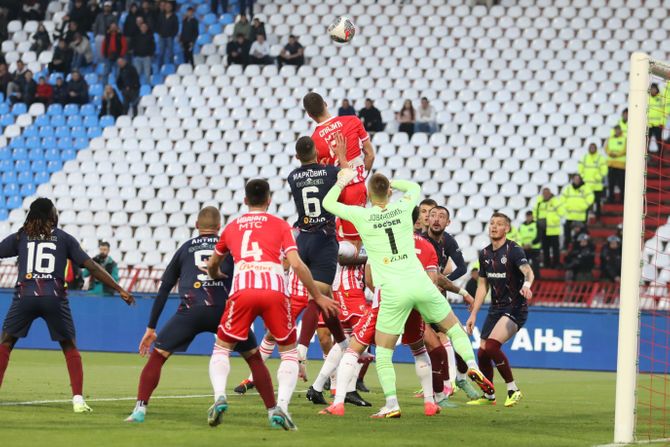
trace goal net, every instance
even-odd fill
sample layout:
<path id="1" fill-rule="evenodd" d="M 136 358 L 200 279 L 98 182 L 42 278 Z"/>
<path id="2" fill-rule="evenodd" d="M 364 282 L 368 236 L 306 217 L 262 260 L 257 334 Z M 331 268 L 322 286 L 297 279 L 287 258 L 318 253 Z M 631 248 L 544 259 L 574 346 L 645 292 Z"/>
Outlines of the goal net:
<path id="1" fill-rule="evenodd" d="M 629 85 L 629 112 L 625 174 L 623 237 L 615 420 L 615 442 L 670 440 L 670 164 L 670 144 L 664 143 L 669 136 L 665 129 L 670 108 L 670 64 L 651 59 L 646 54 L 634 53 L 631 58 Z"/>

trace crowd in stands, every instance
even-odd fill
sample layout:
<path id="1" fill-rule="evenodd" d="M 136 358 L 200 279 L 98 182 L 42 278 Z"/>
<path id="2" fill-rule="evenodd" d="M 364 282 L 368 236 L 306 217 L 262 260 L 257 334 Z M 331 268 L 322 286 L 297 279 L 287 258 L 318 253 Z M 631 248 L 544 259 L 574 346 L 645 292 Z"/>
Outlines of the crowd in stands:
<path id="1" fill-rule="evenodd" d="M 277 56 L 272 55 L 270 45 L 267 40 L 267 36 L 263 22 L 257 16 L 250 22 L 245 14 L 240 14 L 233 28 L 233 34 L 226 47 L 226 52 L 228 64 L 249 65 L 266 65 L 277 64 L 280 68 L 284 65 L 293 65 L 298 67 L 304 64 L 304 48 L 299 42 L 297 36 L 293 35 L 288 36 L 288 41 Z"/>

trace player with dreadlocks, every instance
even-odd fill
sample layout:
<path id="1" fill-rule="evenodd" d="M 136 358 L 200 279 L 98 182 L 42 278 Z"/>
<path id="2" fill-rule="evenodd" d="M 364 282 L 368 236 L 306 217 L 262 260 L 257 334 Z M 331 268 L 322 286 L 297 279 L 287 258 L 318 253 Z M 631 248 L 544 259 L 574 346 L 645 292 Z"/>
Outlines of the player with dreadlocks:
<path id="1" fill-rule="evenodd" d="M 75 343 L 75 330 L 67 297 L 64 277 L 68 259 L 78 266 L 88 269 L 91 275 L 106 286 L 115 289 L 128 305 L 135 303 L 133 296 L 125 290 L 97 263 L 88 256 L 73 237 L 57 227 L 59 214 L 50 199 L 38 197 L 31 205 L 23 226 L 19 231 L 10 235 L 0 242 L 0 258 L 9 258 L 18 256 L 18 277 L 12 303 L 4 321 L 0 341 L 0 386 L 9 361 L 10 354 L 18 339 L 26 337 L 33 321 L 38 318 L 44 318 L 53 341 L 59 342 L 65 357 L 73 395 L 73 408 L 75 413 L 91 412 L 91 408 L 83 400 L 83 371 L 81 357 Z"/>

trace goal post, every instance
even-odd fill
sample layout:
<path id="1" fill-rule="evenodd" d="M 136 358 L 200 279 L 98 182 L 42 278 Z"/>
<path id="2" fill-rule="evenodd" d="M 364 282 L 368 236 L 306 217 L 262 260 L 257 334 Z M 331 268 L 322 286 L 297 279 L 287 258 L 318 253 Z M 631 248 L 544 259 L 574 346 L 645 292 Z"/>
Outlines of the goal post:
<path id="1" fill-rule="evenodd" d="M 652 76 L 667 82 L 670 77 L 670 65 L 650 58 L 647 54 L 637 52 L 632 54 L 630 62 L 628 110 L 628 126 L 626 160 L 622 252 L 618 341 L 614 435 L 614 443 L 630 443 L 636 440 L 636 424 L 637 388 L 640 341 L 640 296 L 643 264 L 642 253 L 645 231 L 645 196 L 646 160 L 648 155 L 647 132 L 647 118 L 649 89 Z"/>

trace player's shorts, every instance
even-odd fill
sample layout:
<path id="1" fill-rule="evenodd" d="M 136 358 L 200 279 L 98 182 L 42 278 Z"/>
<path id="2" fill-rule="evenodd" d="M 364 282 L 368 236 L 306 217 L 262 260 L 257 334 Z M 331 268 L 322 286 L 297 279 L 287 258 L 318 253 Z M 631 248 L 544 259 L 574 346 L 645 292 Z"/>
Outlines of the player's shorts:
<path id="1" fill-rule="evenodd" d="M 290 300 L 292 321 L 296 323 L 299 316 L 307 306 L 309 297 L 307 296 L 291 295 Z"/>
<path id="2" fill-rule="evenodd" d="M 327 284 L 332 284 L 336 274 L 338 258 L 339 245 L 335 235 L 328 235 L 321 233 L 314 233 L 300 232 L 296 239 L 299 256 L 308 267 L 314 280 Z"/>
<path id="3" fill-rule="evenodd" d="M 25 297 L 14 297 L 3 324 L 3 332 L 17 338 L 22 338 L 27 336 L 33 321 L 38 318 L 42 318 L 46 323 L 52 340 L 57 342 L 76 339 L 76 333 L 70 309 L 68 300 L 62 297 L 50 296 L 27 296 Z"/>
<path id="4" fill-rule="evenodd" d="M 405 324 L 413 308 L 417 310 L 426 323 L 435 323 L 443 321 L 451 311 L 451 306 L 430 279 L 425 275 L 421 275 L 411 280 L 400 280 L 394 284 L 388 284 L 382 288 L 382 297 L 377 325 L 377 329 L 382 332 L 395 335 L 403 334 Z"/>
<path id="5" fill-rule="evenodd" d="M 352 290 L 342 291 L 334 291 L 333 294 L 335 300 L 339 302 L 340 308 L 339 318 L 342 323 L 347 323 L 353 318 L 359 319 L 364 315 L 369 307 L 363 290 L 353 289 Z"/>
<path id="6" fill-rule="evenodd" d="M 177 352 L 185 352 L 196 336 L 203 332 L 216 333 L 224 310 L 223 306 L 198 306 L 176 312 L 159 331 L 154 346 L 158 349 L 172 353 Z M 235 348 L 235 351 L 240 352 L 248 351 L 257 347 L 255 336 L 253 331 L 249 330 L 247 339 L 238 343 Z"/>
<path id="7" fill-rule="evenodd" d="M 261 316 L 266 327 L 280 345 L 288 345 L 296 342 L 296 329 L 292 318 L 290 298 L 281 292 L 257 289 L 245 289 L 239 291 L 229 298 L 219 325 L 217 335 L 221 340 L 231 343 L 246 340 L 249 328 L 257 316 Z"/>
<path id="8" fill-rule="evenodd" d="M 375 334 L 378 318 L 379 308 L 369 308 L 365 315 L 361 317 L 353 329 L 352 336 L 362 345 L 368 346 L 374 343 Z M 410 315 L 405 324 L 404 333 L 401 342 L 404 344 L 413 344 L 423 339 L 424 329 L 425 326 L 423 320 L 418 312 L 413 310 Z"/>
<path id="9" fill-rule="evenodd" d="M 423 340 L 424 332 L 425 328 L 425 324 L 419 312 L 412 310 L 409 315 L 408 319 L 406 320 L 403 334 L 401 340 L 402 344 L 410 345 L 418 342 Z"/>
<path id="10" fill-rule="evenodd" d="M 367 189 L 364 181 L 357 183 L 347 185 L 342 191 L 338 201 L 346 205 L 358 206 L 365 207 L 367 202 Z M 347 239 L 360 240 L 360 237 L 355 227 L 350 221 L 340 220 L 341 225 L 338 225 L 340 237 Z"/>
<path id="11" fill-rule="evenodd" d="M 503 316 L 510 318 L 518 327 L 518 329 L 522 328 L 527 320 L 528 314 L 528 307 L 526 302 L 520 305 L 512 305 L 501 307 L 490 306 L 489 310 L 480 335 L 481 339 L 488 339 L 491 333 L 498 322 Z"/>

